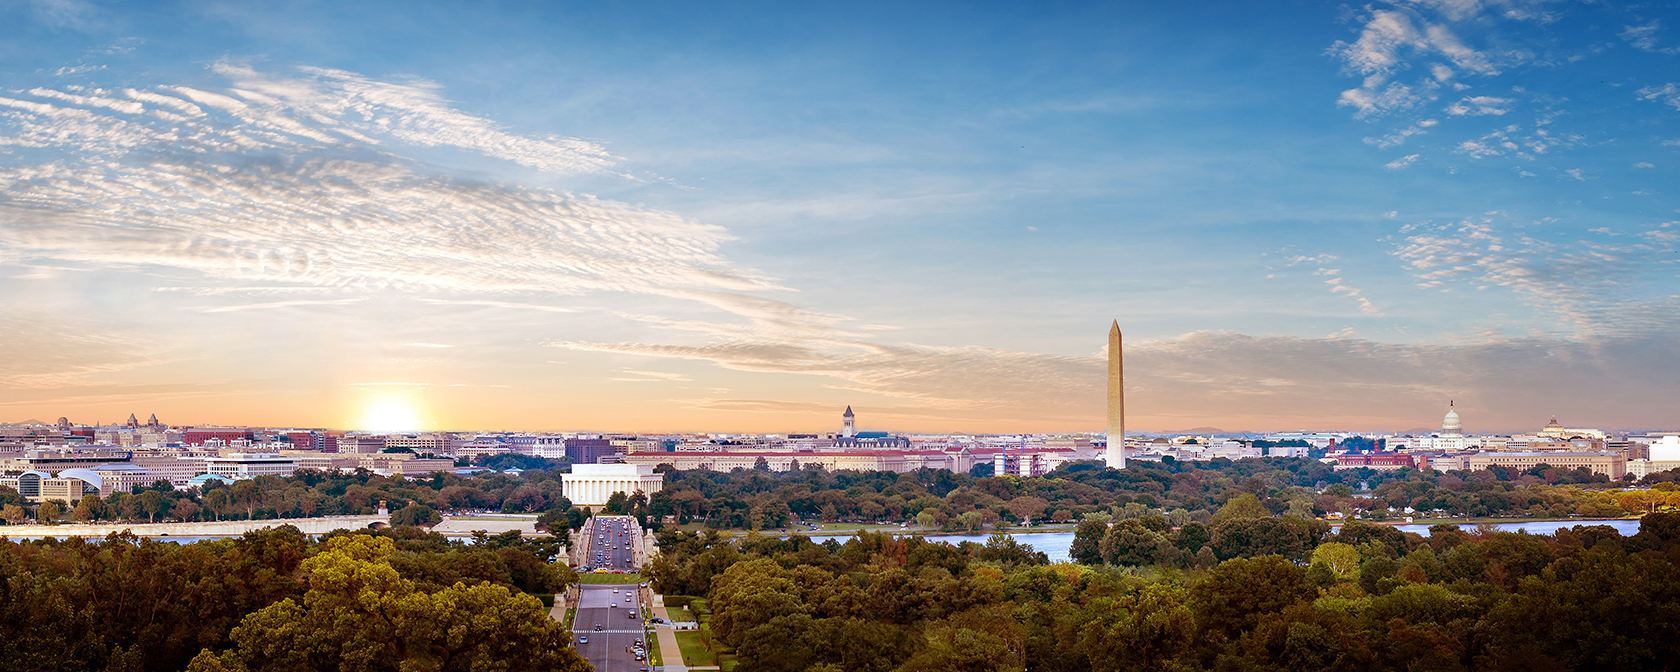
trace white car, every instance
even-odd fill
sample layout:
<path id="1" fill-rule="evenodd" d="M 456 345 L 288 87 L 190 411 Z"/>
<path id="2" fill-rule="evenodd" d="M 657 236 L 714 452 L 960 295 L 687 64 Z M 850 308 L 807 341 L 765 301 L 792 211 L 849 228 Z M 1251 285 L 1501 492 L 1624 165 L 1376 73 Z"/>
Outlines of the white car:
<path id="1" fill-rule="evenodd" d="M 619 606 L 618 605 L 617 602 L 612 602 L 610 605 L 611 608 L 615 608 Z"/>

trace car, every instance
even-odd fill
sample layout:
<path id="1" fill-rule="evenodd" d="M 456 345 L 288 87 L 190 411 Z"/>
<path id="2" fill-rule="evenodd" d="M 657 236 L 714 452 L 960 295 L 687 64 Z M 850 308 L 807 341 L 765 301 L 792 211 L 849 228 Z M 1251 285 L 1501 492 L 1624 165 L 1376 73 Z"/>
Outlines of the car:
<path id="1" fill-rule="evenodd" d="M 614 608 L 618 607 L 618 603 L 617 602 L 613 602 L 610 604 L 610 608 Z"/>
<path id="2" fill-rule="evenodd" d="M 627 615 L 631 620 L 635 620 L 637 617 L 634 611 L 630 611 Z"/>
<path id="3" fill-rule="evenodd" d="M 595 624 L 593 628 L 594 631 L 602 631 L 604 627 L 600 624 Z"/>
<path id="4" fill-rule="evenodd" d="M 580 635 L 578 639 L 580 644 L 584 644 L 588 643 L 588 637 L 584 635 Z"/>

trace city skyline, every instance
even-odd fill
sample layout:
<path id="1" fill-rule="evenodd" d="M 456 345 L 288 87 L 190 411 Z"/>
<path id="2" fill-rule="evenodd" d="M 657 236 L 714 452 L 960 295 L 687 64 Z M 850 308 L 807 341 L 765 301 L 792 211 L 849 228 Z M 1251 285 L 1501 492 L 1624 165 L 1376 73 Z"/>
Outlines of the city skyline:
<path id="1" fill-rule="evenodd" d="M 228 3 L 105 5 L 71 0 L 0 7 L 0 372 L 0 421 L 121 418 L 134 411 L 207 424 L 352 428 L 767 432 L 831 426 L 834 409 L 853 404 L 877 428 L 903 432 L 1101 431 L 1106 354 L 1093 325 L 1116 317 L 1127 326 L 1129 424 L 1157 431 L 1426 428 L 1451 398 L 1475 431 L 1518 431 L 1558 414 L 1574 424 L 1618 428 L 1673 428 L 1680 359 L 1675 168 L 1680 159 L 1680 20 L 1668 10 L 1551 2 L 1380 3 L 1360 9 L 1205 2 L 1203 11 L 1075 4 L 1052 10 L 871 6 L 772 14 L 749 6 L 703 11 L 564 6 L 458 12 L 437 4 L 271 9 Z"/>

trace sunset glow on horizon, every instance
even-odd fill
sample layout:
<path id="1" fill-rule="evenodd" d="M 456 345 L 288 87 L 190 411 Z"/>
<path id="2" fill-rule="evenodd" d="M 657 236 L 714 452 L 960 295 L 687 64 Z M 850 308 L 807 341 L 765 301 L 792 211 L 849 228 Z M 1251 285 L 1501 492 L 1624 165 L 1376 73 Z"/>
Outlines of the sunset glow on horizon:
<path id="1" fill-rule="evenodd" d="M 1404 430 L 1436 426 L 1450 399 L 1475 431 L 1536 429 L 1555 414 L 1568 425 L 1635 429 L 1679 426 L 1680 212 L 1680 20 L 1597 3 L 1379 3 L 1359 8 L 1219 2 L 1195 13 L 1164 5 L 802 7 L 774 17 L 757 9 L 550 5 L 484 8 L 465 31 L 407 3 L 312 5 L 308 13 L 217 1 L 185 11 L 73 2 L 0 6 L 8 67 L 0 68 L 0 422 L 113 419 L 155 413 L 166 423 L 407 430 L 831 432 L 849 404 L 863 429 L 908 432 L 1098 432 L 1104 425 L 1104 341 L 1112 320 L 1126 333 L 1127 426 L 1137 431 Z"/>

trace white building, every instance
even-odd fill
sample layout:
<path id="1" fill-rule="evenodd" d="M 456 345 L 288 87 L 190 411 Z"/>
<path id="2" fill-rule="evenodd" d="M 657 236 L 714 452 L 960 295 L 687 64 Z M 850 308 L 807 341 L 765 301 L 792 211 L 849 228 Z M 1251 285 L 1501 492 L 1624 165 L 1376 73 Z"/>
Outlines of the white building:
<path id="1" fill-rule="evenodd" d="M 1680 468 L 1680 435 L 1670 435 L 1662 435 L 1660 440 L 1654 441 L 1649 444 L 1649 459 L 1637 460 L 1629 460 L 1628 465 L 1628 471 L 1637 477 L 1642 478 L 1649 474 Z"/>
<path id="2" fill-rule="evenodd" d="M 1309 448 L 1305 446 L 1291 446 L 1275 445 L 1267 448 L 1269 457 L 1280 458 L 1304 458 L 1309 456 Z"/>
<path id="3" fill-rule="evenodd" d="M 268 475 L 281 476 L 291 476 L 296 470 L 298 462 L 293 458 L 271 453 L 232 453 L 224 456 L 203 458 L 206 465 L 206 473 L 219 477 L 225 478 L 228 482 Z"/>
<path id="4" fill-rule="evenodd" d="M 636 464 L 576 464 L 571 467 L 572 472 L 562 475 L 563 495 L 577 506 L 604 506 L 613 493 L 620 492 L 630 495 L 638 491 L 648 495 L 663 489 L 663 474 L 656 473 L 654 465 Z"/>

